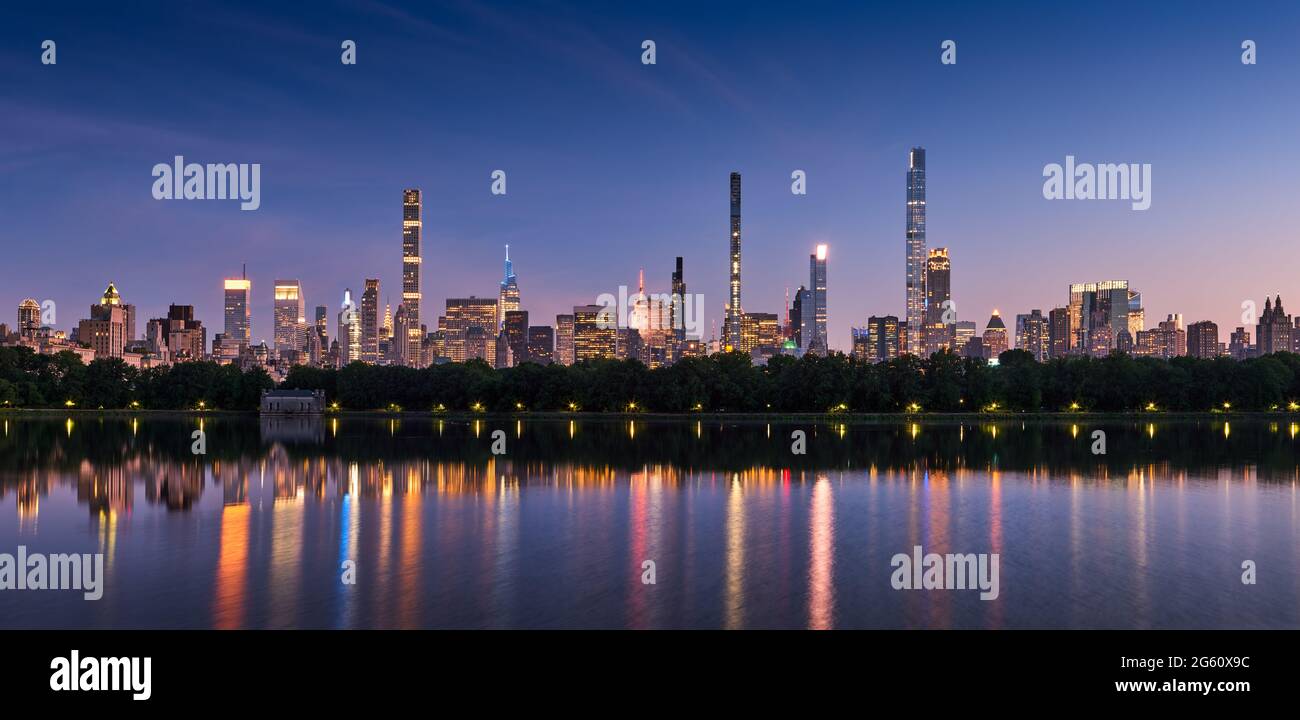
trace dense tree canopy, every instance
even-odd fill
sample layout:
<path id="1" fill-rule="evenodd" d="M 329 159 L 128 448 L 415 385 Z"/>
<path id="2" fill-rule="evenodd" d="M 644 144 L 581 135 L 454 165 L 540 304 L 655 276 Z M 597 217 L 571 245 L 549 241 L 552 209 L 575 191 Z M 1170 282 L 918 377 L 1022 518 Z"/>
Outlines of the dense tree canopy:
<path id="1" fill-rule="evenodd" d="M 339 370 L 295 366 L 282 387 L 324 390 L 330 401 L 345 409 L 464 410 L 504 411 L 549 410 L 680 412 L 886 413 L 916 411 L 930 412 L 1183 411 L 1287 409 L 1300 399 L 1300 356 L 1284 353 L 1243 361 L 1181 357 L 1169 361 L 1118 354 L 1103 358 L 1071 357 L 1038 364 L 1027 352 L 1012 350 L 1002 354 L 997 365 L 940 352 L 924 360 L 909 355 L 880 365 L 862 362 L 838 353 L 825 357 L 775 357 L 766 366 L 755 366 L 744 353 L 722 353 L 651 370 L 637 361 L 593 360 L 572 366 L 526 364 L 496 371 L 480 360 L 421 369 L 353 363 Z M 274 385 L 267 373 L 208 362 L 191 362 L 140 371 L 112 358 L 83 364 L 76 354 L 39 355 L 26 348 L 0 348 L 0 407 L 61 407 L 70 401 L 77 407 L 176 409 L 256 409 L 261 391 Z"/>

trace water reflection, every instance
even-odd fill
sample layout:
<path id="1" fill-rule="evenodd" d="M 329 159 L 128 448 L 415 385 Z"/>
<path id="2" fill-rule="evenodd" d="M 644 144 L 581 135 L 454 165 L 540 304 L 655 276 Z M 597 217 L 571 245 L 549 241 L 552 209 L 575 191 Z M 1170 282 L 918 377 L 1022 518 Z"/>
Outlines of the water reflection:
<path id="1" fill-rule="evenodd" d="M 237 418 L 86 417 L 8 419 L 0 444 L 0 551 L 22 543 L 39 550 L 105 553 L 106 601 L 98 607 L 0 592 L 0 626 L 265 627 L 1300 627 L 1300 521 L 1294 423 L 1241 420 L 1200 423 L 1069 423 L 804 425 L 637 421 L 349 418 L 264 420 Z M 917 545 L 936 553 L 998 553 L 1002 558 L 1002 595 L 988 603 L 967 592 L 895 592 L 889 585 L 889 557 Z M 1280 581 L 1241 589 L 1242 558 L 1284 573 Z M 790 454 L 791 430 L 807 430 L 807 455 Z M 500 428 L 511 438 L 507 455 L 491 454 L 492 434 Z M 208 454 L 193 455 L 190 432 L 202 423 Z M 1092 432 L 1107 431 L 1107 455 L 1091 454 Z M 655 583 L 644 581 L 645 561 L 655 562 Z"/>

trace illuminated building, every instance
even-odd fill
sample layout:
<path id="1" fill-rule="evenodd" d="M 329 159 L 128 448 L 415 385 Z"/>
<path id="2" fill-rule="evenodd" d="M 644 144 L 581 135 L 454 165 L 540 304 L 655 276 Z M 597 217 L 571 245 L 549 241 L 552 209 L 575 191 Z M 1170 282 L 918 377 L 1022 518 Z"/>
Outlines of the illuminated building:
<path id="1" fill-rule="evenodd" d="M 909 153 L 909 166 L 906 185 L 906 320 L 907 352 L 918 356 L 922 355 L 924 314 L 925 308 L 926 232 L 926 152 L 924 148 L 914 146 Z"/>
<path id="2" fill-rule="evenodd" d="M 379 349 L 379 312 L 378 307 L 379 279 L 366 279 L 360 307 L 361 342 L 361 360 L 368 363 L 378 363 L 380 358 Z"/>
<path id="3" fill-rule="evenodd" d="M 868 335 L 867 345 L 868 359 L 874 363 L 886 362 L 898 358 L 903 351 L 901 333 L 903 327 L 897 316 L 871 316 L 868 321 L 867 331 Z"/>
<path id="4" fill-rule="evenodd" d="M 1018 314 L 1016 320 L 1016 348 L 1030 352 L 1036 361 L 1045 362 L 1050 357 L 1050 330 L 1048 320 L 1043 315 L 1041 309 L 1034 309 L 1028 314 Z"/>
<path id="5" fill-rule="evenodd" d="M 406 337 L 396 339 L 397 349 L 396 355 L 402 365 L 417 366 L 422 365 L 422 327 L 420 319 L 422 250 L 421 244 L 422 226 L 422 194 L 420 189 L 408 188 L 403 191 L 402 292 L 402 305 L 405 309 Z"/>
<path id="6" fill-rule="evenodd" d="M 1220 353 L 1220 347 L 1217 324 L 1211 321 L 1201 321 L 1189 325 L 1187 329 L 1187 350 L 1189 356 L 1206 359 L 1217 357 Z"/>
<path id="7" fill-rule="evenodd" d="M 982 338 L 982 343 L 988 358 L 996 358 L 1009 348 L 1007 329 L 998 312 L 995 308 L 988 322 Z"/>
<path id="8" fill-rule="evenodd" d="M 251 345 L 251 306 L 250 302 L 251 282 L 245 276 L 237 279 L 226 279 L 224 283 L 224 338 L 226 343 L 236 344 L 241 348 Z"/>
<path id="9" fill-rule="evenodd" d="M 724 325 L 724 334 L 726 343 L 737 349 L 742 345 L 741 304 L 741 174 L 733 171 L 730 176 L 730 251 L 729 300 L 726 310 L 726 319 Z"/>
<path id="10" fill-rule="evenodd" d="M 300 280 L 276 280 L 274 286 L 273 327 L 273 339 L 276 353 L 295 352 L 302 350 L 305 344 L 304 334 L 306 325 L 304 300 Z"/>
<path id="11" fill-rule="evenodd" d="M 574 327 L 575 317 L 571 314 L 557 314 L 555 330 L 555 350 L 554 361 L 562 365 L 571 365 L 575 362 Z"/>
<path id="12" fill-rule="evenodd" d="M 615 357 L 617 348 L 617 320 L 613 315 L 613 311 L 601 305 L 574 306 L 574 351 L 576 363 L 585 360 Z"/>
<path id="13" fill-rule="evenodd" d="M 932 353 L 952 348 L 954 340 L 952 323 L 955 319 L 955 311 L 951 304 L 951 263 L 947 248 L 936 248 L 928 252 L 925 283 L 926 304 L 923 330 L 922 355 L 927 357 Z M 949 316 L 946 323 L 945 314 Z"/>
<path id="14" fill-rule="evenodd" d="M 505 245 L 506 251 L 504 265 L 504 276 L 500 285 L 498 303 L 498 319 L 499 327 L 504 327 L 506 320 L 506 313 L 520 309 L 520 298 L 519 289 L 512 262 L 509 257 L 509 245 Z M 516 362 L 520 361 L 516 357 Z"/>

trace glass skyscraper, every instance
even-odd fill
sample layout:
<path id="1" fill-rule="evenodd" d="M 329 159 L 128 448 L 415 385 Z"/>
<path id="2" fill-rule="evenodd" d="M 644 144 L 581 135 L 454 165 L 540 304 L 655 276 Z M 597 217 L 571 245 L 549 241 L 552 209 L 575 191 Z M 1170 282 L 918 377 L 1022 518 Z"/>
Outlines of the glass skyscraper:
<path id="1" fill-rule="evenodd" d="M 224 280 L 224 336 L 227 342 L 237 342 L 242 349 L 251 345 L 251 313 L 250 302 L 251 282 L 246 277 Z"/>
<path id="2" fill-rule="evenodd" d="M 922 354 L 925 303 L 926 241 L 925 218 L 926 210 L 925 149 L 920 147 L 913 147 L 909 154 L 909 169 L 907 174 L 906 261 L 906 298 L 907 352 L 918 356 Z"/>
<path id="3" fill-rule="evenodd" d="M 730 257 L 729 298 L 725 328 L 726 343 L 735 348 L 740 348 L 742 343 L 741 304 L 741 174 L 733 171 L 730 175 Z"/>

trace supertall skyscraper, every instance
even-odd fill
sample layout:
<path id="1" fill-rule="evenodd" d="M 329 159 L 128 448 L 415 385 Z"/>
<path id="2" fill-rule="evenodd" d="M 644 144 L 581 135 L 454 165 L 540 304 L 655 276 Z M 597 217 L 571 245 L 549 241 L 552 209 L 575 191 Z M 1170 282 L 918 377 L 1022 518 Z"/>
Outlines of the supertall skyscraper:
<path id="1" fill-rule="evenodd" d="M 924 314 L 925 309 L 926 237 L 925 223 L 926 205 L 925 148 L 913 147 L 909 154 L 909 169 L 907 174 L 906 263 L 906 296 L 907 352 L 917 355 L 922 355 Z"/>
<path id="2" fill-rule="evenodd" d="M 741 174 L 733 171 L 730 175 L 730 257 L 729 298 L 725 323 L 726 344 L 738 349 L 742 345 L 741 300 Z"/>
<path id="3" fill-rule="evenodd" d="M 410 366 L 421 365 L 421 329 L 420 317 L 421 289 L 420 280 L 422 257 L 421 253 L 422 211 L 421 189 L 404 189 L 403 205 L 402 306 L 406 309 L 405 316 L 407 331 L 405 338 L 396 338 L 395 342 L 402 343 L 397 354 L 401 363 Z"/>
<path id="4" fill-rule="evenodd" d="M 300 280 L 276 280 L 274 286 L 273 327 L 273 336 L 276 353 L 282 353 L 288 351 L 301 351 L 305 343 L 305 307 Z"/>
<path id="5" fill-rule="evenodd" d="M 504 267 L 504 275 L 500 285 L 498 304 L 498 329 L 504 328 L 506 313 L 520 310 L 520 296 L 517 281 L 509 255 L 509 246 L 506 244 Z"/>
<path id="6" fill-rule="evenodd" d="M 828 352 L 827 322 L 827 245 L 819 243 L 814 254 L 810 254 L 810 285 L 813 301 L 813 338 L 808 346 L 811 351 L 823 353 Z"/>
<path id="7" fill-rule="evenodd" d="M 227 342 L 236 342 L 241 349 L 251 345 L 251 305 L 250 301 L 251 283 L 247 278 L 245 273 L 243 277 L 234 279 L 226 279 L 224 285 L 224 337 Z"/>
<path id="8" fill-rule="evenodd" d="M 684 335 L 684 304 L 686 289 L 683 271 L 683 258 L 679 255 L 676 259 L 676 266 L 671 278 L 671 303 L 669 309 L 669 328 L 673 331 L 671 335 L 680 340 Z"/>

